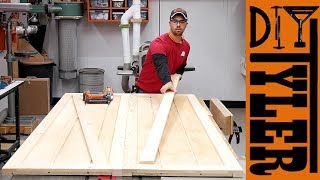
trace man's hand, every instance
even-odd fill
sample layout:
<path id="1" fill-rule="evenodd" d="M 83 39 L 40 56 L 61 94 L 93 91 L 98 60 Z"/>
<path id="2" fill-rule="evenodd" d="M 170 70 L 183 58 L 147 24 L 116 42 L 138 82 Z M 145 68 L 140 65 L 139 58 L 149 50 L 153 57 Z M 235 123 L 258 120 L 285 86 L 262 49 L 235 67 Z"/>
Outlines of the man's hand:
<path id="1" fill-rule="evenodd" d="M 167 92 L 169 90 L 173 91 L 175 93 L 177 92 L 176 88 L 173 83 L 172 81 L 174 81 L 174 82 L 178 83 L 178 82 L 182 77 L 182 75 L 178 74 L 173 74 L 172 76 L 171 74 L 171 79 L 173 80 L 163 85 L 162 88 L 160 90 L 161 93 L 163 94 Z"/>
<path id="2" fill-rule="evenodd" d="M 161 93 L 163 94 L 167 92 L 169 90 L 170 90 L 176 93 L 176 89 L 173 84 L 171 80 L 170 82 L 169 82 L 162 86 L 162 88 L 160 90 Z"/>

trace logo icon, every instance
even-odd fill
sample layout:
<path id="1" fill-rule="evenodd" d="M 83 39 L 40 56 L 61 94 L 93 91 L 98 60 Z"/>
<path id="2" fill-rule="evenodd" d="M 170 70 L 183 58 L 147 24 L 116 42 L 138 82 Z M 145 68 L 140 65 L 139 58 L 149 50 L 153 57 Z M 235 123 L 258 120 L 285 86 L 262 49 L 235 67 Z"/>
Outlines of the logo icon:
<path id="1" fill-rule="evenodd" d="M 319 26 L 320 12 L 320 2 L 315 0 L 306 1 L 298 0 L 285 1 L 279 0 L 262 1 L 256 0 L 247 0 L 246 18 L 247 22 L 246 31 L 247 38 L 246 51 L 246 108 L 249 108 L 246 112 L 247 140 L 246 152 L 248 156 L 246 163 L 247 168 L 246 179 L 251 180 L 265 179 L 272 176 L 272 179 L 282 179 L 288 177 L 308 177 L 305 179 L 319 179 L 320 174 L 319 163 L 319 131 L 320 117 L 318 113 L 320 100 L 318 80 L 320 75 L 318 70 L 319 66 L 320 36 Z"/>

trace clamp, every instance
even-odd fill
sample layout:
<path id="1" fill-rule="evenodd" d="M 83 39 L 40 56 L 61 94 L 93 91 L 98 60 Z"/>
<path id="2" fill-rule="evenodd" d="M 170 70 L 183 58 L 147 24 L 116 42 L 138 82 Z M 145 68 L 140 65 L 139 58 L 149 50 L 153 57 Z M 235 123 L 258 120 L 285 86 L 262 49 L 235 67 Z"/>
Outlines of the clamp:
<path id="1" fill-rule="evenodd" d="M 233 132 L 229 137 L 228 143 L 229 141 L 230 145 L 233 137 L 234 134 L 236 137 L 236 143 L 239 144 L 240 142 L 240 134 L 242 131 L 242 127 L 237 125 L 234 121 L 233 130 Z"/>

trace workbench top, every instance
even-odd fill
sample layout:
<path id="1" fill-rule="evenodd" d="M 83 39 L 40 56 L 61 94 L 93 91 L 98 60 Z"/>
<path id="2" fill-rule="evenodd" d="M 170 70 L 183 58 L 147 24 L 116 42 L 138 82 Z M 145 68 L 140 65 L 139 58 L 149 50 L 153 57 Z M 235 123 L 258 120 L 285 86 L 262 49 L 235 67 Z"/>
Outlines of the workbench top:
<path id="1" fill-rule="evenodd" d="M 85 104 L 82 100 L 82 93 L 67 93 L 60 100 L 2 169 L 4 174 L 13 175 L 100 175 L 127 176 L 201 176 L 224 177 L 243 177 L 244 173 L 235 156 L 229 148 L 226 140 L 206 109 L 202 106 L 194 95 L 175 95 L 161 141 L 155 162 L 151 164 L 142 164 L 139 160 L 163 96 L 159 94 L 114 94 L 114 100 L 109 104 Z"/>

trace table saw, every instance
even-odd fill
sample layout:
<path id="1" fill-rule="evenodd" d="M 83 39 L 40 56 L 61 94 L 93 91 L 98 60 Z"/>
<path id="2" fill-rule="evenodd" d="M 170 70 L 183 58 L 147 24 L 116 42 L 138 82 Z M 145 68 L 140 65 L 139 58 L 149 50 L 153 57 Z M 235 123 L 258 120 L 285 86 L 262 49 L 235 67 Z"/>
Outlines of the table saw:
<path id="1" fill-rule="evenodd" d="M 245 175 L 235 155 L 218 127 L 210 115 L 210 112 L 203 107 L 195 96 L 191 94 L 175 95 L 161 140 L 155 162 L 150 164 L 139 163 L 139 160 L 163 96 L 159 94 L 114 94 L 114 100 L 109 104 L 85 104 L 82 99 L 83 93 L 66 93 L 5 165 L 2 170 L 2 174 L 8 176 L 19 177 L 27 175 L 31 177 L 50 176 L 60 177 L 65 175 L 83 178 L 83 177 L 105 175 L 134 177 L 138 176 L 203 177 L 226 177 L 241 178 Z"/>

